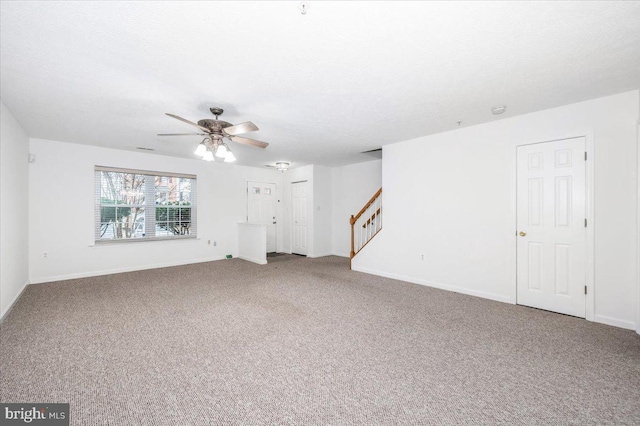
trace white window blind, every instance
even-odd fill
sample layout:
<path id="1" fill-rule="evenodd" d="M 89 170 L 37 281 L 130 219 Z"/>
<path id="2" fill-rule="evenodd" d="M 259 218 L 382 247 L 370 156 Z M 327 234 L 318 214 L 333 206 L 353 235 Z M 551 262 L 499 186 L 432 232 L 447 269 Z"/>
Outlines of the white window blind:
<path id="1" fill-rule="evenodd" d="M 181 174 L 99 166 L 95 166 L 95 242 L 112 242 L 188 238 L 195 238 L 197 234 L 196 217 L 196 205 L 197 181 L 195 175 Z"/>

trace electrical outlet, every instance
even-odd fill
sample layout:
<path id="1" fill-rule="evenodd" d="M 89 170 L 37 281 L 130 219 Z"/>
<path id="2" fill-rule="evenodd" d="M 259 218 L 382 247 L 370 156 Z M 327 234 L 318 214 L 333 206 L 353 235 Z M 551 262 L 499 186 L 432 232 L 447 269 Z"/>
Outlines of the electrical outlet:
<path id="1" fill-rule="evenodd" d="M 424 254 L 421 254 L 421 261 L 424 261 Z"/>
<path id="2" fill-rule="evenodd" d="M 46 258 L 48 257 L 48 253 L 47 252 L 43 252 L 43 257 Z"/>
<path id="3" fill-rule="evenodd" d="M 211 240 L 208 240 L 207 243 L 209 245 L 211 245 Z"/>
<path id="4" fill-rule="evenodd" d="M 214 247 L 217 246 L 217 243 L 214 239 L 213 244 Z"/>

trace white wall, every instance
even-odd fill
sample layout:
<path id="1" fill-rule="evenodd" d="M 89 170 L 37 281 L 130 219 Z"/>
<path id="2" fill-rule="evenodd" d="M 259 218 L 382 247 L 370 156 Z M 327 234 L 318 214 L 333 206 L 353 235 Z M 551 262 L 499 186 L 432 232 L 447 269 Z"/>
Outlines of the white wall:
<path id="1" fill-rule="evenodd" d="M 238 255 L 237 224 L 246 220 L 246 180 L 277 182 L 279 199 L 281 195 L 282 174 L 274 170 L 205 162 L 195 159 L 183 159 L 146 153 L 124 151 L 45 140 L 30 139 L 30 151 L 36 155 L 36 162 L 30 166 L 29 215 L 29 266 L 31 282 L 41 282 L 132 270 L 221 259 L 227 254 Z M 196 174 L 198 181 L 197 215 L 198 225 L 198 239 L 94 245 L 94 165 L 119 167 L 170 172 Z M 282 209 L 278 207 L 277 215 L 282 216 Z"/>
<path id="2" fill-rule="evenodd" d="M 638 228 L 637 241 L 637 285 L 638 289 L 637 304 L 637 309 L 636 332 L 640 335 L 640 116 L 638 120 L 637 135 L 637 149 L 638 153 L 637 162 L 637 201 L 636 205 L 637 211 L 637 224 Z M 640 96 L 639 101 L 640 103 Z M 640 110 L 640 104 L 639 107 Z"/>
<path id="3" fill-rule="evenodd" d="M 5 105 L 0 100 L 0 256 L 0 319 L 6 314 L 29 281 L 28 268 L 28 209 L 29 172 L 28 161 L 29 145 L 28 136 Z"/>
<path id="4" fill-rule="evenodd" d="M 508 302 L 515 303 L 515 146 L 581 135 L 593 135 L 595 151 L 595 244 L 594 321 L 634 329 L 638 310 L 637 249 L 637 124 L 639 116 L 639 91 L 632 91 L 616 95 L 420 138 L 383 147 L 383 193 L 384 225 L 381 232 L 353 261 L 354 269 Z"/>
<path id="5" fill-rule="evenodd" d="M 382 161 L 377 159 L 372 161 L 339 167 L 332 168 L 332 254 L 349 258 L 350 252 L 350 228 L 349 219 L 351 215 L 355 215 L 376 192 L 382 185 Z"/>
<path id="6" fill-rule="evenodd" d="M 332 172 L 331 168 L 315 165 L 313 167 L 313 205 L 314 227 L 314 234 L 313 249 L 309 257 L 318 257 L 332 255 Z"/>
<path id="7" fill-rule="evenodd" d="M 248 223 L 237 223 L 238 241 L 238 257 L 245 260 L 260 264 L 267 264 L 267 227 L 264 225 Z"/>

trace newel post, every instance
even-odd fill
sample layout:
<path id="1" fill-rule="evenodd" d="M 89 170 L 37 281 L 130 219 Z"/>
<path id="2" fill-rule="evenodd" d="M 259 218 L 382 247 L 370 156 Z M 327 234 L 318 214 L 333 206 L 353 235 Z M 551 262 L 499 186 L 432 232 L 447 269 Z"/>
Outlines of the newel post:
<path id="1" fill-rule="evenodd" d="M 354 215 L 351 215 L 350 219 L 351 231 L 351 247 L 350 256 L 351 260 L 355 255 L 354 246 L 354 226 L 355 220 Z"/>

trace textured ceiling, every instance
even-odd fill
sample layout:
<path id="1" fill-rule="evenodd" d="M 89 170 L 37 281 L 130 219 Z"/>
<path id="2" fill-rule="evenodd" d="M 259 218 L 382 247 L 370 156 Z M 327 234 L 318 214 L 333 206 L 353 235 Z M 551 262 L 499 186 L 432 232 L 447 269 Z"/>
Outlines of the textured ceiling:
<path id="1" fill-rule="evenodd" d="M 192 131 L 191 127 L 164 115 L 167 111 L 194 121 L 211 117 L 209 106 L 223 106 L 225 120 L 234 123 L 252 120 L 261 130 L 248 136 L 271 143 L 266 150 L 232 144 L 240 164 L 259 166 L 287 159 L 298 165 L 313 163 L 332 166 L 369 160 L 371 156 L 359 153 L 403 140 L 456 128 L 458 120 L 465 126 L 640 88 L 640 2 L 310 2 L 307 15 L 301 15 L 297 2 L 1 2 L 0 54 L 1 98 L 32 137 L 125 149 L 148 147 L 161 154 L 191 157 L 199 137 L 158 137 L 155 133 Z M 507 103 L 507 113 L 499 117 L 491 116 L 490 107 Z"/>

